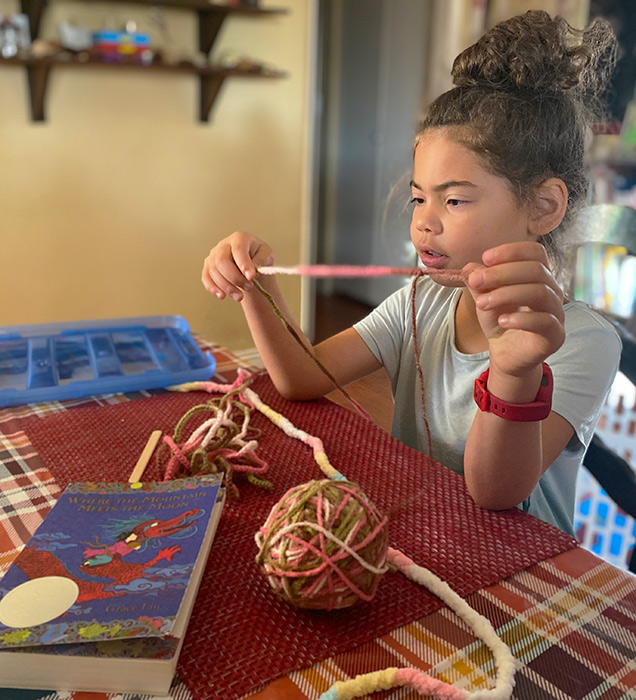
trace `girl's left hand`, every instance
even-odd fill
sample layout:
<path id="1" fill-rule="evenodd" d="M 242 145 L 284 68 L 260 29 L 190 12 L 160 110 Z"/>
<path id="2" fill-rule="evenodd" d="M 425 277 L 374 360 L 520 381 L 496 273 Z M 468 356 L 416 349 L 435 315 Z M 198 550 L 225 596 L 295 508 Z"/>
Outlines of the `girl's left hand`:
<path id="1" fill-rule="evenodd" d="M 470 272 L 467 286 L 475 301 L 477 316 L 481 327 L 489 342 L 490 363 L 501 373 L 518 377 L 523 376 L 545 360 L 563 344 L 565 337 L 564 322 L 563 293 L 550 271 L 546 251 L 541 244 L 533 242 L 508 243 L 485 251 L 482 257 L 484 266 L 474 263 L 467 264 L 463 270 Z"/>

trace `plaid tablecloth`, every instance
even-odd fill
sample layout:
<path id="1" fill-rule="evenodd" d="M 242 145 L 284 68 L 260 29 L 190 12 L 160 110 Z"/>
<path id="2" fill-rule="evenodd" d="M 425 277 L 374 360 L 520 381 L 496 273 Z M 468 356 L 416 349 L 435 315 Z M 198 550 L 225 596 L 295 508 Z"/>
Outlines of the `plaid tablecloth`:
<path id="1" fill-rule="evenodd" d="M 519 661 L 514 698 L 532 700 L 537 698 L 574 699 L 605 699 L 636 698 L 636 578 L 612 566 L 579 547 L 531 567 L 467 597 L 468 603 L 489 619 Z M 250 698 L 261 700 L 301 700 L 318 698 L 334 681 L 390 666 L 413 666 L 469 690 L 481 687 L 495 675 L 492 660 L 483 645 L 449 609 L 443 608 L 367 644 L 280 679 Z M 88 401 L 109 404 L 134 399 L 137 394 L 103 397 L 0 409 L 0 575 L 6 570 L 53 504 L 60 490 L 19 427 L 19 418 L 35 414 L 44 416 Z M 0 690 L 1 700 L 100 700 L 119 696 L 93 693 L 55 693 Z M 223 348 L 204 343 L 217 357 L 217 380 L 232 381 L 238 366 L 252 367 Z M 176 677 L 169 696 L 175 700 L 188 700 L 191 696 L 186 686 Z M 407 690 L 375 694 L 377 698 L 414 696 Z"/>

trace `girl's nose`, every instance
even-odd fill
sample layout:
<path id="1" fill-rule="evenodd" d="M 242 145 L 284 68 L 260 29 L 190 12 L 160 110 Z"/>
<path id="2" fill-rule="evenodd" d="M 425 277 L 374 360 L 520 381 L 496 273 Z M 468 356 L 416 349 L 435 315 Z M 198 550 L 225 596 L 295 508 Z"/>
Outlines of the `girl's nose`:
<path id="1" fill-rule="evenodd" d="M 415 208 L 413 212 L 413 223 L 418 231 L 427 233 L 438 234 L 442 232 L 442 225 L 441 220 L 431 205 L 424 204 Z"/>

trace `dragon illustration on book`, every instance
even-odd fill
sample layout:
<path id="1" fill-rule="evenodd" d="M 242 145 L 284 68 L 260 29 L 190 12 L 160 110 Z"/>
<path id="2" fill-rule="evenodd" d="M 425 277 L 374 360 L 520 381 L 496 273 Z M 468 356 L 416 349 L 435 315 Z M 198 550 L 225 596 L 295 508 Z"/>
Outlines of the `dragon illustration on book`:
<path id="1" fill-rule="evenodd" d="M 45 571 L 47 576 L 59 576 L 72 579 L 79 589 L 78 603 L 94 600 L 123 596 L 126 592 L 122 587 L 138 579 L 145 578 L 153 580 L 151 569 L 160 561 L 171 562 L 173 557 L 182 550 L 178 544 L 163 547 L 145 562 L 126 560 L 131 553 L 143 551 L 151 542 L 160 543 L 162 539 L 186 533 L 202 514 L 202 510 L 194 508 L 167 520 L 147 519 L 134 521 L 129 519 L 124 523 L 125 528 L 116 535 L 111 543 L 101 543 L 98 535 L 94 535 L 94 543 L 86 543 L 79 570 L 75 573 L 53 552 L 57 549 L 66 549 L 77 545 L 67 542 L 62 534 L 58 537 L 52 536 L 45 542 L 40 541 L 34 546 L 26 546 L 15 563 L 29 579 L 39 578 Z M 121 523 L 115 523 L 115 527 L 121 527 Z M 86 576 L 96 579 L 90 581 Z"/>

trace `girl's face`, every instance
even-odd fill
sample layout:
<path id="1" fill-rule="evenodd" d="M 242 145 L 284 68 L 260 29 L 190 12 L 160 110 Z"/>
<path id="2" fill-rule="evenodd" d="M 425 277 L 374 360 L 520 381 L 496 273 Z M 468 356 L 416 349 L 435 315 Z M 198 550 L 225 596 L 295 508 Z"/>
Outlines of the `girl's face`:
<path id="1" fill-rule="evenodd" d="M 485 169 L 477 155 L 450 138 L 446 129 L 434 129 L 421 136 L 415 151 L 413 178 L 411 183 L 413 212 L 410 230 L 412 242 L 423 264 L 429 268 L 460 269 L 469 262 L 481 262 L 483 251 L 504 243 L 537 240 L 529 231 L 529 215 L 526 207 L 522 206 L 514 195 L 507 179 L 494 175 Z"/>

